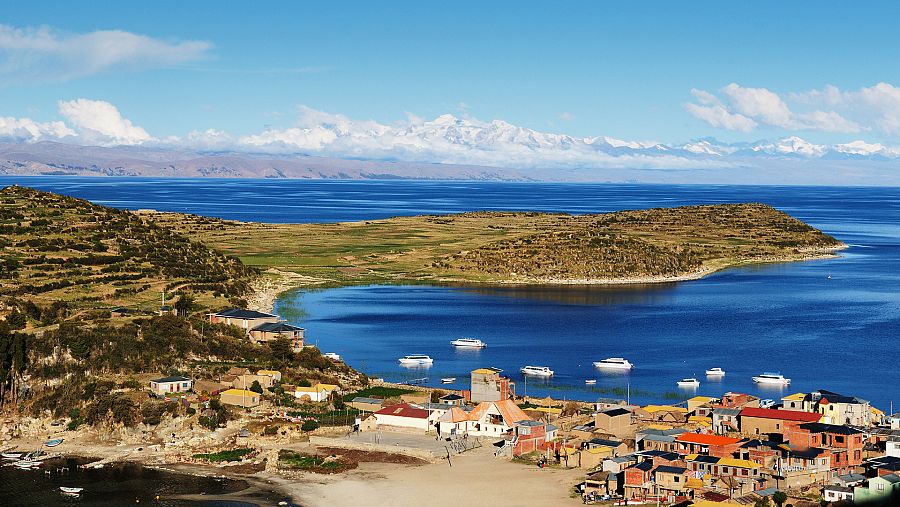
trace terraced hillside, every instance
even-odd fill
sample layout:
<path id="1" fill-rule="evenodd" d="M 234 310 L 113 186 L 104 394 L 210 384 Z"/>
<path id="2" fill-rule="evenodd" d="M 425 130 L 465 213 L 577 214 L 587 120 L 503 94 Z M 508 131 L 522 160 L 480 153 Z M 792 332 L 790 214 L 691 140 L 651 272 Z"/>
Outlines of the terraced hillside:
<path id="1" fill-rule="evenodd" d="M 256 273 L 236 258 L 228 256 L 130 212 L 97 205 L 87 201 L 17 186 L 0 189 L 0 298 L 15 304 L 28 300 L 38 305 L 66 304 L 78 309 L 123 305 L 152 310 L 158 308 L 162 291 L 189 295 L 207 306 L 225 305 L 246 295 L 249 281 Z"/>

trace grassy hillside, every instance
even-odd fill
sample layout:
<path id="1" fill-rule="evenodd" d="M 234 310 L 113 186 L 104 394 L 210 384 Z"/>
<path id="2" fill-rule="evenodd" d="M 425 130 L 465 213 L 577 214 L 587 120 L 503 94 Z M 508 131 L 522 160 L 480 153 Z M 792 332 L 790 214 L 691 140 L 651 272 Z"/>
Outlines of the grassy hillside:
<path id="1" fill-rule="evenodd" d="M 218 250 L 237 256 L 246 264 L 263 268 L 272 267 L 333 284 L 419 282 L 510 282 L 531 283 L 554 282 L 656 280 L 697 276 L 717 269 L 749 263 L 796 260 L 824 255 L 843 246 L 837 240 L 767 205 L 753 203 L 653 209 L 578 216 L 563 214 L 509 212 L 479 212 L 437 216 L 400 217 L 384 220 L 328 224 L 273 224 L 245 223 L 168 213 L 154 213 L 147 218 L 195 238 Z"/>
<path id="2" fill-rule="evenodd" d="M 248 292 L 247 283 L 256 273 L 235 258 L 217 252 L 200 242 L 194 241 L 130 212 L 101 206 L 82 200 L 12 185 L 0 191 L 0 297 L 8 302 L 30 301 L 38 305 L 65 304 L 72 308 L 124 306 L 148 309 L 158 308 L 162 291 L 192 294 L 207 306 L 228 304 L 228 299 L 238 299 Z"/>

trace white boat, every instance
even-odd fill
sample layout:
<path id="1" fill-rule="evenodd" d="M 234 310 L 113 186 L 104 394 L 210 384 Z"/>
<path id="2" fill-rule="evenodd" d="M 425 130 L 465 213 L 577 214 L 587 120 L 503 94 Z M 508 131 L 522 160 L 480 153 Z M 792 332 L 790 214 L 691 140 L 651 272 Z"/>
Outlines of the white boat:
<path id="1" fill-rule="evenodd" d="M 550 377 L 554 375 L 554 371 L 547 367 L 543 366 L 526 366 L 520 369 L 521 373 L 527 375 L 545 377 Z"/>
<path id="2" fill-rule="evenodd" d="M 689 387 L 694 388 L 699 387 L 700 383 L 696 378 L 684 378 L 684 379 L 677 381 L 677 387 Z"/>
<path id="3" fill-rule="evenodd" d="M 60 486 L 59 488 L 62 492 L 67 493 L 74 494 L 78 494 L 82 492 L 84 488 L 80 487 L 68 487 Z"/>
<path id="4" fill-rule="evenodd" d="M 774 407 L 776 403 L 774 400 L 770 399 L 763 399 L 759 401 L 759 407 L 762 408 L 770 408 Z"/>
<path id="5" fill-rule="evenodd" d="M 725 372 L 722 368 L 716 367 L 708 369 L 705 372 L 706 376 L 725 376 Z"/>
<path id="6" fill-rule="evenodd" d="M 5 459 L 21 459 L 24 454 L 24 452 L 5 452 L 1 454 L 0 453 L 0 457 L 4 458 Z"/>
<path id="7" fill-rule="evenodd" d="M 448 377 L 444 378 L 441 378 L 441 383 L 446 384 L 448 384 L 456 381 L 456 378 L 454 377 Z"/>
<path id="8" fill-rule="evenodd" d="M 594 362 L 593 361 L 593 365 L 597 368 L 603 369 L 626 370 L 631 370 L 635 366 L 626 359 L 617 357 L 613 357 Z"/>
<path id="9" fill-rule="evenodd" d="M 42 461 L 22 460 L 13 463 L 14 466 L 21 469 L 31 469 L 39 467 L 42 465 Z"/>
<path id="10" fill-rule="evenodd" d="M 587 379 L 589 380 L 585 380 L 585 384 L 588 385 L 593 385 L 597 383 L 597 381 L 593 379 Z"/>
<path id="11" fill-rule="evenodd" d="M 340 355 L 336 353 L 332 352 L 327 352 L 329 353 L 324 353 L 323 356 L 329 359 L 331 359 L 335 361 L 340 361 L 342 360 Z"/>
<path id="12" fill-rule="evenodd" d="M 752 380 L 756 383 L 760 384 L 773 385 L 778 385 L 785 386 L 790 384 L 791 380 L 792 379 L 786 378 L 780 373 L 771 373 L 767 372 L 760 375 L 752 377 Z"/>
<path id="13" fill-rule="evenodd" d="M 471 338 L 460 338 L 450 342 L 452 346 L 458 347 L 479 348 L 483 348 L 487 346 L 486 343 L 479 339 Z"/>
<path id="14" fill-rule="evenodd" d="M 400 364 L 407 365 L 429 365 L 433 363 L 433 359 L 426 355 L 408 355 L 399 359 Z"/>

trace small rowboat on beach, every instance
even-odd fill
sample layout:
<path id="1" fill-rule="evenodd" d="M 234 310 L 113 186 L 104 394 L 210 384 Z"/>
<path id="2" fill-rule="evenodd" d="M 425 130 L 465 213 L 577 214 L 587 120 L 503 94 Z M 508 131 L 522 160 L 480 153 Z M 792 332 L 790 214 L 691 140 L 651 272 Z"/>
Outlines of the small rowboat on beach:
<path id="1" fill-rule="evenodd" d="M 39 461 L 23 460 L 13 463 L 14 466 L 21 469 L 31 469 L 39 467 L 43 464 Z"/>
<path id="2" fill-rule="evenodd" d="M 57 438 L 59 439 L 55 439 L 47 441 L 43 444 L 47 447 L 54 447 L 59 445 L 65 440 L 62 438 Z"/>
<path id="3" fill-rule="evenodd" d="M 0 457 L 4 458 L 5 459 L 21 459 L 24 454 L 24 452 L 5 452 L 1 454 L 0 453 Z"/>
<path id="4" fill-rule="evenodd" d="M 82 492 L 84 488 L 80 487 L 68 487 L 60 486 L 59 489 L 64 493 L 74 494 L 78 494 Z"/>

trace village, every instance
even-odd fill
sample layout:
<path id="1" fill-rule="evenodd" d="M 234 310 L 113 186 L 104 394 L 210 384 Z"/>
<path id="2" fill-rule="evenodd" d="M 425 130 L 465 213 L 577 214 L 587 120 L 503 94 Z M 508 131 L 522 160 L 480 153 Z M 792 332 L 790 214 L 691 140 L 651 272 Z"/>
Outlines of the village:
<path id="1" fill-rule="evenodd" d="M 217 379 L 194 379 L 183 376 L 153 378 L 148 385 L 152 397 L 174 399 L 203 413 L 211 411 L 211 402 L 243 410 L 234 442 L 252 448 L 257 436 L 247 429 L 253 421 L 279 421 L 302 426 L 302 437 L 340 448 L 374 452 L 387 451 L 435 461 L 489 448 L 497 466 L 531 466 L 541 469 L 581 470 L 581 480 L 559 485 L 584 503 L 692 505 L 810 505 L 896 501 L 900 492 L 900 414 L 886 414 L 857 397 L 822 390 L 789 394 L 763 408 L 759 397 L 730 391 L 717 397 L 696 396 L 677 404 L 639 406 L 620 399 L 600 399 L 590 403 L 517 396 L 514 382 L 499 369 L 488 367 L 471 370 L 470 389 L 459 391 L 386 383 L 374 378 L 366 388 L 307 382 L 303 385 L 283 384 L 281 371 L 233 368 Z M 303 329 L 283 323 L 278 316 L 247 310 L 228 310 L 208 315 L 211 322 L 239 326 L 255 343 L 287 337 L 295 348 L 303 348 Z M 276 393 L 296 399 L 294 409 L 278 403 Z M 295 407 L 316 407 L 320 410 L 299 410 Z"/>

